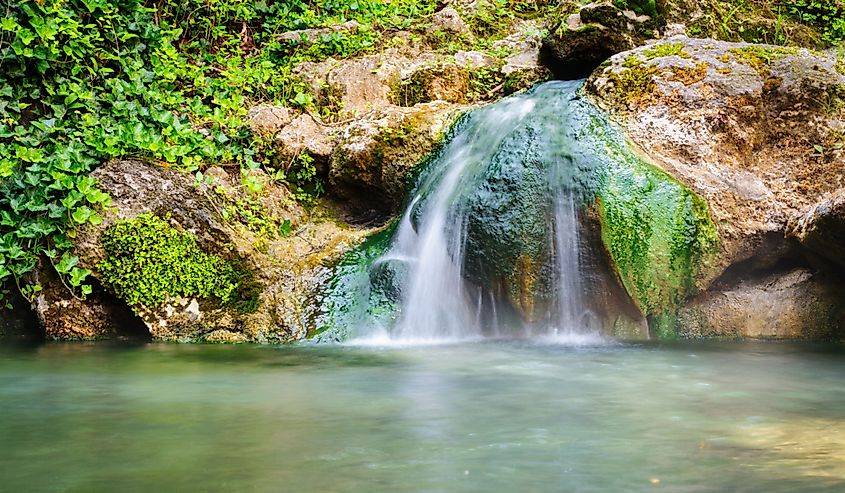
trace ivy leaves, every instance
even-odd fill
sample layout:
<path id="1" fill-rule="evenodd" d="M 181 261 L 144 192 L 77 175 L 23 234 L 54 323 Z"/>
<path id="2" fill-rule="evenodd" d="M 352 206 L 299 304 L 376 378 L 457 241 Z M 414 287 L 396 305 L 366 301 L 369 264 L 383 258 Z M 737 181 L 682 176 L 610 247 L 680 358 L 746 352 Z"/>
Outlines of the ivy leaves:
<path id="1" fill-rule="evenodd" d="M 84 281 L 88 273 L 71 254 L 75 229 L 102 223 L 101 213 L 111 202 L 88 174 L 109 158 L 144 157 L 186 171 L 198 171 L 208 164 L 237 164 L 244 170 L 271 167 L 272 157 L 267 144 L 251 136 L 244 118 L 250 102 L 265 100 L 311 109 L 316 103 L 292 69 L 301 61 L 360 54 L 372 49 L 380 37 L 375 29 L 402 28 L 434 11 L 435 0 L 308 0 L 243 2 L 239 0 L 160 2 L 140 0 L 39 0 L 8 3 L 0 24 L 0 302 L 13 283 L 25 296 L 35 295 L 38 286 L 25 286 L 22 279 L 43 259 L 49 259 L 65 284 L 79 297 L 92 291 Z M 304 159 L 289 173 L 268 169 L 272 176 L 291 185 L 297 197 L 308 203 L 323 191 L 313 164 Z M 306 46 L 289 46 L 276 38 L 278 32 L 337 24 L 352 19 L 362 24 L 358 33 L 334 33 Z M 260 187 L 243 173 L 246 188 Z"/>

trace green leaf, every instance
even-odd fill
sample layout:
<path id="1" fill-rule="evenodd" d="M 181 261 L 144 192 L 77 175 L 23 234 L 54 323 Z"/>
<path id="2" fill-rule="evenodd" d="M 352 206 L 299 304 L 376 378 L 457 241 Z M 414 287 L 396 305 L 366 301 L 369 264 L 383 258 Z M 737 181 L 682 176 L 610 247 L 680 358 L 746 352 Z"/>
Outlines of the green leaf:
<path id="1" fill-rule="evenodd" d="M 55 267 L 57 271 L 61 274 L 69 274 L 72 270 L 77 265 L 79 261 L 78 257 L 70 255 L 69 253 L 64 253 L 60 261 Z"/>

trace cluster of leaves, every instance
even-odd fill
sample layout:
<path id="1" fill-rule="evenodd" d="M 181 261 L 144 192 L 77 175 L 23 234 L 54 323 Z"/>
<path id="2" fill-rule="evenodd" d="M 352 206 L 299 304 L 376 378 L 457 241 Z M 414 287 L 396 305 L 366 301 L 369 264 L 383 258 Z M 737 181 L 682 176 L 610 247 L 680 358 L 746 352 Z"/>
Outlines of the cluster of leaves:
<path id="1" fill-rule="evenodd" d="M 841 0 L 792 0 L 788 2 L 784 2 L 784 6 L 789 14 L 803 22 L 818 29 L 826 40 L 834 44 L 842 42 L 845 38 L 845 3 Z"/>
<path id="2" fill-rule="evenodd" d="M 551 0 L 488 0 L 477 3 L 476 7 L 466 19 L 469 28 L 477 39 L 474 48 L 489 48 L 485 44 L 491 40 L 499 39 L 507 33 L 512 23 L 519 18 L 549 17 L 556 13 L 558 9 L 558 2 Z"/>
<path id="3" fill-rule="evenodd" d="M 245 275 L 225 259 L 203 252 L 192 234 L 179 231 L 168 224 L 167 220 L 147 213 L 132 220 L 115 223 L 105 231 L 101 238 L 106 257 L 97 267 L 106 286 L 132 306 L 158 307 L 170 296 L 212 298 L 223 304 L 235 301 Z"/>
<path id="4" fill-rule="evenodd" d="M 614 5 L 623 10 L 631 10 L 640 15 L 647 15 L 653 18 L 657 18 L 659 15 L 658 9 L 655 0 L 614 0 Z"/>
<path id="5" fill-rule="evenodd" d="M 235 164 L 246 170 L 272 166 L 271 148 L 250 134 L 244 118 L 251 102 L 267 101 L 294 106 L 313 105 L 302 84 L 292 76 L 292 68 L 300 61 L 354 55 L 372 49 L 379 38 L 374 31 L 405 27 L 434 12 L 435 0 L 297 0 L 280 2 L 225 0 L 188 0 L 177 2 L 146 0 L 41 0 L 7 3 L 0 27 L 0 300 L 7 294 L 11 280 L 21 286 L 23 277 L 34 268 L 39 257 L 50 259 L 64 279 L 82 295 L 91 290 L 84 283 L 85 271 L 69 267 L 74 229 L 102 221 L 98 211 L 109 206 L 109 198 L 87 174 L 110 158 L 138 156 L 188 171 L 202 169 L 206 164 Z M 278 39 L 277 32 L 334 25 L 350 20 L 357 20 L 362 26 L 356 33 L 329 33 L 310 43 L 292 43 Z M 290 184 L 305 201 L 322 192 L 315 171 L 307 164 L 288 173 L 268 169 L 275 178 Z"/>

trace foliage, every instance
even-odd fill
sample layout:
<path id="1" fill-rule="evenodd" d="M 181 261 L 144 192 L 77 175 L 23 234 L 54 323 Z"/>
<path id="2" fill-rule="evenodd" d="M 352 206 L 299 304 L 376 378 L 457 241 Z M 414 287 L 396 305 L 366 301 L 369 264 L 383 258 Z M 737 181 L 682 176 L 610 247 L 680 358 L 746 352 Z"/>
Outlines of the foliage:
<path id="1" fill-rule="evenodd" d="M 243 2 L 234 0 L 159 2 L 148 0 L 39 0 L 7 3 L 0 27 L 0 300 L 7 294 L 10 279 L 23 291 L 22 280 L 42 256 L 51 260 L 66 283 L 86 294 L 83 271 L 67 269 L 75 228 L 102 221 L 98 210 L 109 205 L 109 198 L 87 174 L 107 159 L 132 156 L 146 157 L 183 170 L 198 170 L 211 163 L 236 164 L 247 170 L 263 167 L 292 187 L 300 200 L 311 201 L 323 191 L 312 165 L 303 160 L 281 174 L 274 170 L 270 147 L 249 134 L 244 115 L 250 102 L 269 101 L 295 107 L 311 107 L 313 102 L 291 70 L 299 61 L 356 55 L 373 49 L 380 38 L 374 31 L 405 28 L 433 12 L 435 0 L 297 0 L 281 2 Z M 337 24 L 354 19 L 362 25 L 358 32 L 321 35 L 314 43 L 291 43 L 280 40 L 275 33 Z"/>
<path id="2" fill-rule="evenodd" d="M 621 9 L 625 10 L 629 9 L 640 15 L 647 15 L 653 18 L 657 18 L 659 14 L 655 0 L 614 0 L 614 5 Z"/>
<path id="3" fill-rule="evenodd" d="M 649 64 L 644 64 L 634 55 L 623 61 L 628 70 L 613 72 L 610 76 L 610 80 L 614 85 L 614 91 L 618 97 L 631 102 L 641 103 L 649 99 L 656 87 L 654 79 L 660 72 L 658 68 Z"/>
<path id="4" fill-rule="evenodd" d="M 826 40 L 832 43 L 838 43 L 845 40 L 845 3 L 841 0 L 792 0 L 783 4 L 790 15 L 809 25 L 818 29 Z"/>
<path id="5" fill-rule="evenodd" d="M 165 219 L 147 213 L 132 220 L 118 222 L 107 229 L 100 238 L 107 257 L 98 266 L 103 283 L 132 306 L 159 307 L 168 296 L 195 297 L 203 299 L 213 298 L 223 305 L 245 300 L 239 299 L 239 291 L 248 284 L 248 276 L 223 258 L 203 252 L 192 234 L 174 229 Z"/>

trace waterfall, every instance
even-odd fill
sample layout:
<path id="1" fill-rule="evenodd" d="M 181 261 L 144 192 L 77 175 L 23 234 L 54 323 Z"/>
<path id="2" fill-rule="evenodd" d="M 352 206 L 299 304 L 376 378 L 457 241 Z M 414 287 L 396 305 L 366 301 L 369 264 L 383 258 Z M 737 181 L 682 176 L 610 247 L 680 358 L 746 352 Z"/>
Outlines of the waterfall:
<path id="1" fill-rule="evenodd" d="M 393 270 L 400 314 L 391 327 L 384 328 L 392 339 L 422 341 L 470 338 L 486 335 L 553 334 L 576 334 L 594 331 L 584 300 L 578 231 L 580 196 L 571 179 L 579 174 L 571 137 L 566 131 L 578 82 L 560 82 L 547 84 L 474 112 L 423 174 L 398 226 L 389 250 L 373 264 L 372 269 L 383 269 L 387 265 L 404 266 Z M 509 212 L 511 207 L 524 208 L 530 217 L 498 217 Z M 506 188 L 521 199 L 502 203 L 501 188 Z M 550 294 L 545 312 L 536 306 L 545 302 L 544 293 Z"/>

